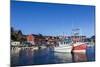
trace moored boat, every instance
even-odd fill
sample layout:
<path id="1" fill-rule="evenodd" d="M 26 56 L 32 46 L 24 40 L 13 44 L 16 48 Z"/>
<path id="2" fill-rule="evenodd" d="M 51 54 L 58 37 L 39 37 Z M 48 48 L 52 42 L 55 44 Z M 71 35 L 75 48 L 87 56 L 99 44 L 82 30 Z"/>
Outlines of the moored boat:
<path id="1" fill-rule="evenodd" d="M 57 52 L 71 52 L 72 50 L 72 42 L 70 38 L 68 37 L 63 36 L 63 38 L 62 36 L 59 42 L 59 46 L 54 47 L 54 51 Z"/>
<path id="2" fill-rule="evenodd" d="M 72 52 L 86 52 L 87 46 L 87 44 L 83 42 L 77 42 L 73 44 L 73 48 Z"/>
<path id="3" fill-rule="evenodd" d="M 72 50 L 72 43 L 71 38 L 66 36 L 62 36 L 61 38 L 60 36 L 60 39 L 58 43 L 59 45 L 55 47 L 54 46 L 54 51 L 57 52 L 71 52 Z"/>
<path id="4" fill-rule="evenodd" d="M 54 47 L 54 51 L 57 52 L 71 52 L 72 50 L 72 46 L 68 45 L 62 45 L 58 47 Z"/>

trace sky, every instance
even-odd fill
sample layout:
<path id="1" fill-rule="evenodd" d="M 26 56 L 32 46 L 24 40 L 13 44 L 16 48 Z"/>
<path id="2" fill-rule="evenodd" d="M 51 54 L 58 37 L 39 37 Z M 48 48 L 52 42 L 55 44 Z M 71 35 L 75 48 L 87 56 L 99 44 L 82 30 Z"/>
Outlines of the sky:
<path id="1" fill-rule="evenodd" d="M 79 5 L 63 4 L 46 3 L 32 2 L 13 1 L 11 3 L 11 26 L 15 28 L 13 29 L 20 30 L 21 30 L 23 34 L 40 34 L 38 33 L 45 35 L 51 35 L 55 36 L 64 35 L 68 36 L 73 35 L 73 33 L 72 29 L 74 29 L 79 28 L 80 30 L 79 31 L 80 35 L 84 35 L 88 37 L 89 37 L 95 34 L 95 7 L 93 6 Z"/>

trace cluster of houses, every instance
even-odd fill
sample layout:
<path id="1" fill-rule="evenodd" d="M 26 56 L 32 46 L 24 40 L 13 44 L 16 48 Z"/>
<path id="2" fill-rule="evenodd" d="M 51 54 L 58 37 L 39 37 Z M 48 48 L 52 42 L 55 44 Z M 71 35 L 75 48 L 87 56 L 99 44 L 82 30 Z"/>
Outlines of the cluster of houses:
<path id="1" fill-rule="evenodd" d="M 41 34 L 35 34 L 25 35 L 19 30 L 14 30 L 12 27 L 11 30 L 11 45 L 14 46 L 42 46 L 40 45 L 47 46 L 59 46 L 59 44 L 66 44 L 72 42 L 85 42 L 91 40 L 89 39 L 95 40 L 95 36 L 91 37 L 93 38 L 88 38 L 85 36 L 80 36 L 82 35 L 78 36 L 45 36 Z"/>
<path id="2" fill-rule="evenodd" d="M 42 46 L 40 45 L 47 46 L 51 46 L 49 45 L 53 46 L 57 46 L 59 41 L 59 38 L 54 36 L 43 36 L 39 34 L 39 35 L 38 35 L 33 34 L 29 35 L 25 38 L 27 38 L 27 42 L 28 42 L 35 46 Z"/>
<path id="3" fill-rule="evenodd" d="M 86 36 L 44 36 L 40 34 L 32 34 L 28 35 L 24 35 L 24 38 L 26 38 L 25 41 L 13 41 L 12 39 L 11 44 L 11 45 L 15 46 L 19 46 L 17 45 L 22 46 L 59 46 L 59 42 L 61 44 L 65 44 L 69 43 L 73 41 L 74 42 L 80 41 L 84 42 L 86 38 Z M 21 37 L 23 37 L 22 35 Z"/>

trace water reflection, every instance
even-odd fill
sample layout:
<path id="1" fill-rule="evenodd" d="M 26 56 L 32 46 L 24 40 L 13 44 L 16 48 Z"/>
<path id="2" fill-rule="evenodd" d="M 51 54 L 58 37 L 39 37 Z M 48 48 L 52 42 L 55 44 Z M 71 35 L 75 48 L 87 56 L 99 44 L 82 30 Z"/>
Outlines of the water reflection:
<path id="1" fill-rule="evenodd" d="M 53 49 L 49 48 L 40 49 L 38 50 L 34 50 L 31 48 L 17 48 L 15 49 L 11 49 L 11 65 L 15 66 L 19 66 L 20 64 L 20 66 L 25 65 L 32 65 L 47 64 L 62 63 L 68 63 L 75 62 L 79 62 L 90 61 L 87 59 L 91 58 L 93 59 L 92 60 L 93 62 L 94 59 L 93 58 L 95 57 L 93 52 L 91 53 L 92 52 L 86 53 L 63 53 L 53 52 Z M 91 55 L 92 53 L 92 57 L 91 56 L 89 58 L 89 55 Z"/>
<path id="2" fill-rule="evenodd" d="M 72 54 L 73 56 L 73 62 L 83 62 L 87 61 L 87 58 L 86 53 L 74 53 Z"/>
<path id="3" fill-rule="evenodd" d="M 34 56 L 34 52 L 30 49 L 22 49 L 21 51 L 20 49 L 19 56 L 19 64 L 25 65 L 23 64 L 29 65 L 27 64 L 32 64 L 34 62 L 32 60 Z"/>
<path id="4" fill-rule="evenodd" d="M 72 54 L 70 53 L 61 53 L 55 52 L 54 55 L 55 55 L 57 59 L 56 62 L 59 63 L 72 62 Z"/>

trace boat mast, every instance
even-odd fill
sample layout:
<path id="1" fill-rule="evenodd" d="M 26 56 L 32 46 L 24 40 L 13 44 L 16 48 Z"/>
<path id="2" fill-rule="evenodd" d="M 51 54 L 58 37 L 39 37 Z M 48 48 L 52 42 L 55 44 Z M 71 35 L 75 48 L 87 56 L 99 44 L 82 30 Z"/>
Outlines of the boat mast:
<path id="1" fill-rule="evenodd" d="M 79 36 L 79 33 L 80 29 L 78 28 L 74 29 L 72 29 L 73 33 L 73 36 Z"/>
<path id="2" fill-rule="evenodd" d="M 77 28 L 74 28 L 76 29 L 72 29 L 73 34 L 72 37 L 72 42 L 77 42 L 77 38 L 79 38 L 79 30 L 81 29 Z"/>

